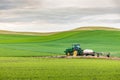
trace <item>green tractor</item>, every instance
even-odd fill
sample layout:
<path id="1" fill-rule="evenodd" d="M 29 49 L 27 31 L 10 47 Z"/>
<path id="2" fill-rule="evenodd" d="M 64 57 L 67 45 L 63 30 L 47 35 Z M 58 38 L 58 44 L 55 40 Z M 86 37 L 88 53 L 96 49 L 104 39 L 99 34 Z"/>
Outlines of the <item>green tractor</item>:
<path id="1" fill-rule="evenodd" d="M 74 44 L 73 43 L 72 48 L 68 48 L 64 51 L 67 56 L 84 56 L 82 55 L 89 56 L 87 55 L 93 56 L 97 55 L 97 57 L 104 55 L 102 54 L 104 53 L 99 52 L 95 52 L 91 49 L 86 49 L 82 50 L 80 46 L 80 44 Z M 106 53 L 105 55 L 108 57 L 110 57 L 110 53 Z"/>
<path id="2" fill-rule="evenodd" d="M 69 48 L 64 51 L 67 56 L 78 56 L 83 55 L 83 50 L 80 48 L 80 44 L 74 44 L 73 43 L 72 48 Z"/>

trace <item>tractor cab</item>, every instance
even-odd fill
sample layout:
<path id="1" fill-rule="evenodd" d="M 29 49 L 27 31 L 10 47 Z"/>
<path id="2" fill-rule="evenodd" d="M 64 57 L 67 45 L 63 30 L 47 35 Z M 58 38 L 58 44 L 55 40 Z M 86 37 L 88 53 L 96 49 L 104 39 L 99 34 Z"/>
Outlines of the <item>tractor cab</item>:
<path id="1" fill-rule="evenodd" d="M 79 50 L 80 48 L 80 44 L 73 44 L 72 46 L 73 50 Z"/>

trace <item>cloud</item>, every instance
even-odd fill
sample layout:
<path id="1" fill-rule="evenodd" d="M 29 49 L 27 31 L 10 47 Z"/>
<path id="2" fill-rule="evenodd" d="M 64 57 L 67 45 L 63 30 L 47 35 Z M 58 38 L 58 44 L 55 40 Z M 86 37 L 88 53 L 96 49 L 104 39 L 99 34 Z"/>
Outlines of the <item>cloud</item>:
<path id="1" fill-rule="evenodd" d="M 71 29 L 82 26 L 91 25 L 98 25 L 100 24 L 107 25 L 111 24 L 112 26 L 117 24 L 117 27 L 120 22 L 120 16 L 119 5 L 117 4 L 115 4 L 120 2 L 116 0 L 117 2 L 116 3 L 112 0 L 97 0 L 99 1 L 93 0 L 54 0 L 56 1 L 50 0 L 0 0 L 0 24 L 2 25 L 0 28 L 0 29 L 4 29 L 22 31 L 49 31 L 66 30 Z"/>
<path id="2" fill-rule="evenodd" d="M 36 8 L 37 6 L 41 7 L 42 5 L 41 1 L 42 2 L 41 0 L 33 0 L 35 1 L 31 0 L 0 0 L 0 10 L 4 10 L 13 9 L 23 9 L 27 8 L 25 9 L 29 8 L 33 9 L 31 8 Z"/>
<path id="3" fill-rule="evenodd" d="M 120 0 L 112 0 L 113 2 L 113 4 L 114 2 L 116 6 L 120 8 Z"/>
<path id="4" fill-rule="evenodd" d="M 86 8 L 99 8 L 112 7 L 116 7 L 116 4 L 113 4 L 113 0 L 96 0 L 98 1 L 94 0 L 83 0 L 85 1 L 81 0 L 54 0 L 56 1 L 50 0 L 44 0 L 44 1 L 46 5 L 46 7 L 52 8 L 56 8 L 57 6 L 57 8 L 64 7 L 73 7 Z"/>
<path id="5" fill-rule="evenodd" d="M 119 13 L 118 8 L 99 8 L 95 9 L 94 7 L 93 9 L 85 8 L 87 9 L 83 8 L 84 9 L 78 8 L 60 8 L 58 9 L 54 9 L 48 10 L 50 9 L 44 10 L 33 10 L 31 11 L 30 9 L 26 10 L 16 10 L 10 11 L 6 12 L 8 11 L 3 11 L 4 15 L 5 16 L 1 15 L 0 22 L 27 22 L 40 21 L 44 21 L 49 23 L 60 24 L 68 24 L 72 22 L 73 23 L 81 22 L 86 21 L 82 19 L 85 17 L 90 17 L 94 16 L 105 15 L 110 13 L 111 14 L 117 14 L 118 17 L 120 15 L 118 15 L 120 12 Z M 109 17 L 113 17 L 114 18 L 113 16 L 109 16 Z M 94 20 L 94 17 L 93 18 Z"/>

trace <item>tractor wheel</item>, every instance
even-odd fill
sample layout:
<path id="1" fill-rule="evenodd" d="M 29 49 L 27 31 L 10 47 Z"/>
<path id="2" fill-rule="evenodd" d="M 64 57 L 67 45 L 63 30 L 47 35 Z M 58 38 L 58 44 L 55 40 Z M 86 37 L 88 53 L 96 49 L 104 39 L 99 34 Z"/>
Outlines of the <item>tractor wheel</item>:
<path id="1" fill-rule="evenodd" d="M 75 50 L 73 53 L 73 56 L 77 56 L 78 51 Z"/>
<path id="2" fill-rule="evenodd" d="M 92 54 L 92 56 L 95 56 L 95 54 Z"/>
<path id="3" fill-rule="evenodd" d="M 87 56 L 88 56 L 88 54 L 84 54 Z"/>
<path id="4" fill-rule="evenodd" d="M 67 56 L 70 56 L 70 53 L 67 53 Z"/>

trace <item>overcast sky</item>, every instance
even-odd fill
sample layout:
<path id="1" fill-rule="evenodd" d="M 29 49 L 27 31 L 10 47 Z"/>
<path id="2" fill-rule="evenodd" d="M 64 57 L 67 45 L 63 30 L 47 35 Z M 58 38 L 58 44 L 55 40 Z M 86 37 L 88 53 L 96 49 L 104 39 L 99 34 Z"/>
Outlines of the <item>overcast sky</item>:
<path id="1" fill-rule="evenodd" d="M 3 30 L 21 31 L 38 32 L 44 32 L 59 31 L 72 29 L 84 26 L 102 26 L 119 28 L 120 26 L 120 0 L 0 0 L 0 29 Z"/>

